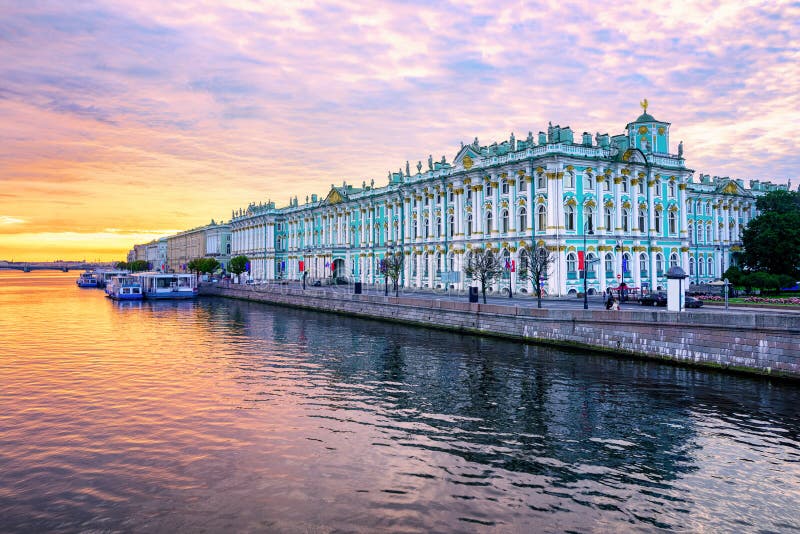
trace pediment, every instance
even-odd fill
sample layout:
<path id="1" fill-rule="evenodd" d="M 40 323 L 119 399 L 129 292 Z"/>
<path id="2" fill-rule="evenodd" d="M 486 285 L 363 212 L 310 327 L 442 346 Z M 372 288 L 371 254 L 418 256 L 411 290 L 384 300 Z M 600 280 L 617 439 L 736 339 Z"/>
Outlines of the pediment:
<path id="1" fill-rule="evenodd" d="M 333 187 L 323 201 L 323 203 L 330 205 L 334 205 L 347 201 L 347 195 L 342 191 L 338 188 Z"/>
<path id="2" fill-rule="evenodd" d="M 455 167 L 462 167 L 466 170 L 469 170 L 481 156 L 479 151 L 475 149 L 474 145 L 470 144 L 462 147 L 454 159 L 453 163 Z"/>

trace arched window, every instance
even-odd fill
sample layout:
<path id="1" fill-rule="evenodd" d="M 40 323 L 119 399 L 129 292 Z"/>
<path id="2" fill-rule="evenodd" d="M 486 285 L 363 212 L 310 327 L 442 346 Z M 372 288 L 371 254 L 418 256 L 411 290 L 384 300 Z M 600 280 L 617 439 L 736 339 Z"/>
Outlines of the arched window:
<path id="1" fill-rule="evenodd" d="M 639 194 L 644 194 L 645 190 L 645 180 L 643 179 L 639 179 L 638 184 L 638 190 Z"/>
<path id="2" fill-rule="evenodd" d="M 525 207 L 521 207 L 518 213 L 519 222 L 518 229 L 521 233 L 527 230 L 527 212 Z"/>
<path id="3" fill-rule="evenodd" d="M 698 258 L 697 263 L 698 268 L 699 276 L 704 276 L 705 272 L 705 262 L 702 258 Z"/>
<path id="4" fill-rule="evenodd" d="M 568 204 L 564 207 L 565 226 L 566 230 L 575 230 L 575 211 L 573 206 Z"/>
<path id="5" fill-rule="evenodd" d="M 547 224 L 546 207 L 543 205 L 539 205 L 537 213 L 537 223 L 538 231 L 542 232 L 546 231 Z"/>
<path id="6" fill-rule="evenodd" d="M 577 268 L 577 264 L 576 257 L 574 253 L 570 252 L 567 256 L 566 260 L 567 266 L 567 271 L 571 273 L 572 273 L 576 272 Z"/>
<path id="7" fill-rule="evenodd" d="M 624 233 L 628 233 L 630 228 L 629 227 L 629 219 L 630 213 L 628 209 L 623 209 L 622 212 L 622 228 Z"/>
<path id="8" fill-rule="evenodd" d="M 413 238 L 417 238 L 419 234 L 418 233 L 418 229 L 417 220 L 413 218 L 412 223 L 412 234 Z"/>
<path id="9" fill-rule="evenodd" d="M 614 228 L 613 221 L 613 212 L 611 207 L 605 207 L 604 210 L 605 228 L 607 232 L 611 232 Z"/>
<path id="10" fill-rule="evenodd" d="M 710 256 L 707 260 L 707 265 L 708 267 L 707 271 L 709 276 L 713 276 L 714 274 L 714 264 L 713 260 Z"/>
<path id="11" fill-rule="evenodd" d="M 678 255 L 673 253 L 673 254 L 670 255 L 670 267 L 677 267 L 678 265 Z"/>
<path id="12" fill-rule="evenodd" d="M 645 232 L 647 227 L 647 223 L 646 212 L 644 209 L 639 209 L 638 216 L 638 228 L 639 232 Z"/>
<path id="13" fill-rule="evenodd" d="M 614 266 L 614 258 L 612 254 L 606 254 L 605 259 L 605 270 L 608 276 L 608 274 L 609 274 L 613 276 Z"/>
<path id="14" fill-rule="evenodd" d="M 449 235 L 454 237 L 456 233 L 455 222 L 454 216 L 449 216 Z"/>
<path id="15" fill-rule="evenodd" d="M 706 234 L 706 244 L 713 243 L 713 228 L 711 224 L 709 223 L 707 227 Z"/>
<path id="16" fill-rule="evenodd" d="M 442 236 L 442 221 L 441 217 L 437 217 L 436 222 L 436 237 L 438 237 Z"/>
<path id="17" fill-rule="evenodd" d="M 492 186 L 490 182 L 487 182 L 485 188 L 485 193 L 486 197 L 490 197 L 492 194 Z"/>
<path id="18" fill-rule="evenodd" d="M 623 176 L 620 183 L 621 188 L 622 192 L 628 193 L 628 183 L 627 178 Z"/>
<path id="19" fill-rule="evenodd" d="M 669 233 L 673 234 L 677 233 L 677 212 L 673 211 L 669 211 L 668 217 Z"/>
<path id="20" fill-rule="evenodd" d="M 520 175 L 518 181 L 518 190 L 520 191 L 524 191 L 525 189 L 525 180 L 524 176 Z"/>
<path id="21" fill-rule="evenodd" d="M 623 253 L 622 272 L 623 276 L 624 276 L 631 271 L 631 258 L 629 254 L 625 253 L 624 255 Z"/>
<path id="22" fill-rule="evenodd" d="M 599 262 L 596 261 L 596 257 L 594 253 L 587 253 L 585 261 L 585 268 L 587 273 L 587 277 L 591 279 L 596 277 L 597 267 L 598 269 Z"/>
<path id="23" fill-rule="evenodd" d="M 584 176 L 583 187 L 584 192 L 588 192 L 593 190 L 593 185 L 594 187 L 592 176 L 588 174 Z"/>
<path id="24" fill-rule="evenodd" d="M 668 186 L 669 196 L 670 198 L 674 198 L 676 193 L 676 185 L 674 181 L 670 181 Z"/>
<path id="25" fill-rule="evenodd" d="M 492 230 L 492 214 L 491 212 L 487 212 L 486 217 L 486 229 L 485 234 L 490 234 Z"/>
<path id="26" fill-rule="evenodd" d="M 594 213 L 592 207 L 584 207 L 584 217 L 585 231 L 594 230 L 595 226 L 594 221 Z"/>
<path id="27" fill-rule="evenodd" d="M 694 257 L 690 257 L 689 260 L 689 274 L 690 276 L 695 274 L 695 261 Z"/>
<path id="28" fill-rule="evenodd" d="M 424 236 L 425 238 L 429 238 L 430 231 L 429 220 L 428 218 L 424 219 Z"/>
<path id="29" fill-rule="evenodd" d="M 471 236 L 472 232 L 473 224 L 473 217 L 471 213 L 467 215 L 466 222 L 466 235 L 467 237 Z"/>
<path id="30" fill-rule="evenodd" d="M 436 266 L 437 276 L 442 270 L 442 258 L 441 254 L 436 253 Z"/>
<path id="31" fill-rule="evenodd" d="M 640 270 L 640 272 L 642 276 L 646 276 L 648 271 L 648 263 L 646 254 L 641 254 L 639 260 L 640 266 L 639 264 Z"/>
<path id="32" fill-rule="evenodd" d="M 661 222 L 662 216 L 661 211 L 656 210 L 654 216 L 654 229 L 657 235 L 661 233 Z"/>
<path id="33" fill-rule="evenodd" d="M 658 277 L 663 275 L 664 267 L 664 260 L 663 256 L 659 253 L 657 253 L 656 256 L 656 269 Z"/>
<path id="34" fill-rule="evenodd" d="M 564 173 L 564 182 L 565 188 L 570 189 L 574 189 L 575 187 L 575 177 L 573 173 L 571 172 L 568 172 Z"/>
<path id="35" fill-rule="evenodd" d="M 502 233 L 508 233 L 509 229 L 509 214 L 507 210 L 503 210 L 501 213 L 501 229 Z"/>
<path id="36" fill-rule="evenodd" d="M 611 182 L 607 177 L 603 182 L 603 187 L 604 191 L 610 191 L 611 189 Z"/>
<path id="37" fill-rule="evenodd" d="M 507 180 L 502 180 L 502 186 L 501 184 L 502 190 L 502 194 L 506 195 L 507 194 L 509 193 L 509 184 Z"/>
<path id="38" fill-rule="evenodd" d="M 423 260 L 423 277 L 426 278 L 429 276 L 429 255 L 426 253 L 422 256 Z"/>
<path id="39" fill-rule="evenodd" d="M 546 183 L 546 177 L 544 173 L 544 172 L 537 174 L 537 190 L 545 189 Z"/>
<path id="40" fill-rule="evenodd" d="M 421 256 L 417 255 L 411 256 L 412 260 L 413 258 L 412 265 L 412 276 L 416 278 L 418 274 L 418 262 L 420 257 L 421 259 Z"/>
<path id="41" fill-rule="evenodd" d="M 693 224 L 689 223 L 691 224 L 688 224 L 688 233 L 689 241 L 690 245 L 694 244 L 694 239 L 695 237 Z"/>
<path id="42" fill-rule="evenodd" d="M 467 202 L 471 202 L 472 198 L 472 190 L 471 188 L 467 188 L 466 193 L 466 200 Z"/>
<path id="43" fill-rule="evenodd" d="M 449 271 L 452 272 L 455 270 L 454 255 L 453 253 L 449 253 L 448 259 Z"/>

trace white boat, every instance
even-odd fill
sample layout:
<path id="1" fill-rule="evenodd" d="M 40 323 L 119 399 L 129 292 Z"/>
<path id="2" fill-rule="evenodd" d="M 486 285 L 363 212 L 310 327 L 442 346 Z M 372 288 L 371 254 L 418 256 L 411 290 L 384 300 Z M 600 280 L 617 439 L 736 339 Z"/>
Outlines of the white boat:
<path id="1" fill-rule="evenodd" d="M 97 287 L 104 288 L 114 277 L 127 275 L 130 271 L 124 270 L 101 269 L 94 271 L 97 279 Z"/>
<path id="2" fill-rule="evenodd" d="M 142 291 L 145 299 L 188 299 L 196 297 L 198 293 L 197 275 L 193 274 L 150 272 L 142 272 L 131 275 L 134 278 L 141 284 Z"/>
<path id="3" fill-rule="evenodd" d="M 77 286 L 83 288 L 98 288 L 98 283 L 96 275 L 93 271 L 87 271 L 80 274 L 76 282 Z"/>
<path id="4" fill-rule="evenodd" d="M 108 297 L 113 299 L 122 301 L 141 300 L 143 299 L 142 285 L 137 279 L 132 276 L 115 276 L 106 284 L 105 291 Z"/>

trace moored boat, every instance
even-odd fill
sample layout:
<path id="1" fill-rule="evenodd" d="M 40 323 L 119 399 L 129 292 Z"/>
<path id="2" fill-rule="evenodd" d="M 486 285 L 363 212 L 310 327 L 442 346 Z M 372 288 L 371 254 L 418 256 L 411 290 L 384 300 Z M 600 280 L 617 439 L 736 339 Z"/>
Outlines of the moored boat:
<path id="1" fill-rule="evenodd" d="M 149 299 L 188 299 L 196 297 L 198 293 L 197 279 L 196 274 L 182 273 L 141 272 L 132 275 L 141 285 L 144 298 Z"/>
<path id="2" fill-rule="evenodd" d="M 127 275 L 130 271 L 122 270 L 105 269 L 101 269 L 94 272 L 97 279 L 97 287 L 104 288 L 114 277 Z"/>
<path id="3" fill-rule="evenodd" d="M 92 271 L 87 271 L 80 274 L 76 282 L 77 286 L 83 288 L 98 288 L 97 275 Z"/>
<path id="4" fill-rule="evenodd" d="M 114 276 L 106 285 L 105 292 L 109 298 L 122 301 L 139 300 L 143 299 L 142 285 L 137 279 L 132 276 Z"/>

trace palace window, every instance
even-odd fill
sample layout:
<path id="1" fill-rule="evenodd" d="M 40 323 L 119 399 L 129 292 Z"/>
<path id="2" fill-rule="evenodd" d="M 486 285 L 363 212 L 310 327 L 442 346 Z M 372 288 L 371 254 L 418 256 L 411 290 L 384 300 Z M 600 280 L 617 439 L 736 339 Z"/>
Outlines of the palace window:
<path id="1" fill-rule="evenodd" d="M 673 211 L 669 211 L 668 217 L 669 233 L 673 234 L 677 233 L 677 212 Z"/>
<path id="2" fill-rule="evenodd" d="M 430 232 L 429 219 L 425 218 L 427 219 L 424 219 L 424 238 L 429 238 L 430 236 Z"/>
<path id="3" fill-rule="evenodd" d="M 669 181 L 668 187 L 669 195 L 670 198 L 674 198 L 676 195 L 676 185 L 674 181 Z"/>
<path id="4" fill-rule="evenodd" d="M 663 256 L 659 253 L 657 253 L 656 256 L 656 269 L 658 277 L 663 275 L 664 267 L 664 260 Z"/>
<path id="5" fill-rule="evenodd" d="M 566 205 L 564 211 L 565 222 L 565 226 L 566 230 L 575 230 L 575 211 L 573 205 Z"/>
<path id="6" fill-rule="evenodd" d="M 621 184 L 621 191 L 627 193 L 628 191 L 628 182 L 626 177 L 623 177 L 620 186 Z"/>
<path id="7" fill-rule="evenodd" d="M 547 223 L 546 207 L 543 205 L 539 205 L 537 213 L 537 221 L 538 231 L 542 232 L 546 231 Z"/>
<path id="8" fill-rule="evenodd" d="M 487 212 L 486 217 L 486 228 L 485 233 L 487 234 L 491 233 L 492 229 L 492 214 L 491 212 Z"/>
<path id="9" fill-rule="evenodd" d="M 507 180 L 503 180 L 502 183 L 502 194 L 507 195 L 509 192 L 509 184 Z"/>
<path id="10" fill-rule="evenodd" d="M 678 255 L 673 253 L 670 257 L 670 267 L 677 267 L 678 265 Z"/>
<path id="11" fill-rule="evenodd" d="M 644 194 L 645 192 L 645 179 L 640 179 L 638 183 L 638 190 L 639 194 Z"/>
<path id="12" fill-rule="evenodd" d="M 714 275 L 714 266 L 713 259 L 709 257 L 707 260 L 707 263 L 708 269 L 707 269 L 709 277 Z"/>
<path id="13" fill-rule="evenodd" d="M 525 180 L 524 176 L 520 176 L 518 180 L 518 191 L 524 191 L 525 189 Z"/>
<path id="14" fill-rule="evenodd" d="M 487 183 L 485 187 L 485 193 L 486 197 L 490 197 L 492 194 L 492 188 L 491 183 Z"/>
<path id="15" fill-rule="evenodd" d="M 442 235 L 442 221 L 440 217 L 437 217 L 436 222 L 436 237 L 441 237 Z"/>
<path id="16" fill-rule="evenodd" d="M 418 229 L 417 220 L 415 219 L 413 220 L 412 221 L 412 228 L 411 233 L 413 238 L 417 238 L 418 236 Z"/>
<path id="17" fill-rule="evenodd" d="M 545 189 L 546 179 L 546 175 L 543 173 L 541 173 L 537 175 L 537 189 L 542 190 L 540 189 Z"/>
<path id="18" fill-rule="evenodd" d="M 565 188 L 570 189 L 574 189 L 575 187 L 575 178 L 574 174 L 570 172 L 566 172 L 564 176 L 564 184 Z"/>
<path id="19" fill-rule="evenodd" d="M 630 213 L 628 209 L 624 209 L 623 208 L 621 218 L 622 216 L 622 228 L 625 233 L 628 233 L 630 229 L 629 226 L 629 221 Z"/>
<path id="20" fill-rule="evenodd" d="M 525 207 L 521 207 L 518 213 L 519 221 L 518 229 L 521 233 L 527 230 L 527 212 Z"/>
<path id="21" fill-rule="evenodd" d="M 589 192 L 593 190 L 593 183 L 592 176 L 588 174 L 584 176 L 583 187 L 584 192 Z"/>
<path id="22" fill-rule="evenodd" d="M 594 215 L 592 207 L 585 207 L 584 211 L 585 231 L 594 230 Z"/>
<path id="23" fill-rule="evenodd" d="M 641 276 L 646 276 L 648 270 L 647 263 L 647 258 L 646 254 L 641 254 L 639 260 L 640 266 L 639 264 L 640 271 Z"/>
<path id="24" fill-rule="evenodd" d="M 609 178 L 607 176 L 603 183 L 604 184 L 603 187 L 604 191 L 610 191 L 611 189 L 611 183 Z"/>
<path id="25" fill-rule="evenodd" d="M 706 234 L 706 243 L 712 243 L 713 241 L 713 228 L 711 224 L 709 223 L 707 227 Z"/>
<path id="26" fill-rule="evenodd" d="M 614 259 L 612 255 L 610 254 L 606 254 L 604 264 L 605 262 L 605 269 L 606 273 L 611 275 L 612 276 L 613 276 L 614 266 Z"/>
<path id="27" fill-rule="evenodd" d="M 624 277 L 627 273 L 630 273 L 631 267 L 631 258 L 629 254 L 625 253 L 624 255 L 623 253 L 622 273 Z"/>
<path id="28" fill-rule="evenodd" d="M 466 200 L 469 202 L 471 202 L 472 198 L 472 190 L 471 188 L 467 188 L 466 193 Z"/>
<path id="29" fill-rule="evenodd" d="M 426 252 L 423 257 L 423 278 L 427 278 L 429 275 L 429 256 Z"/>
<path id="30" fill-rule="evenodd" d="M 657 235 L 661 233 L 661 217 L 662 219 L 661 211 L 656 210 L 654 216 L 654 229 Z"/>
<path id="31" fill-rule="evenodd" d="M 705 274 L 705 261 L 701 258 L 699 258 L 697 262 L 699 274 L 700 276 L 704 276 Z"/>
<path id="32" fill-rule="evenodd" d="M 450 236 L 455 236 L 456 232 L 455 224 L 455 220 L 454 216 L 450 216 L 449 219 L 449 226 Z"/>
<path id="33" fill-rule="evenodd" d="M 574 253 L 570 252 L 567 256 L 566 260 L 567 266 L 567 271 L 571 273 L 574 273 L 577 269 L 577 262 L 576 257 Z"/>
<path id="34" fill-rule="evenodd" d="M 466 236 L 468 237 L 472 235 L 473 219 L 471 212 L 467 217 L 466 220 Z"/>
<path id="35" fill-rule="evenodd" d="M 695 261 L 694 257 L 690 257 L 689 260 L 689 274 L 690 276 L 695 274 Z"/>
<path id="36" fill-rule="evenodd" d="M 502 226 L 501 225 L 502 233 L 508 233 L 509 229 L 509 214 L 507 210 L 503 210 L 501 214 Z"/>
<path id="37" fill-rule="evenodd" d="M 611 232 L 614 228 L 613 221 L 613 213 L 611 207 L 604 208 L 605 228 L 607 232 Z"/>

